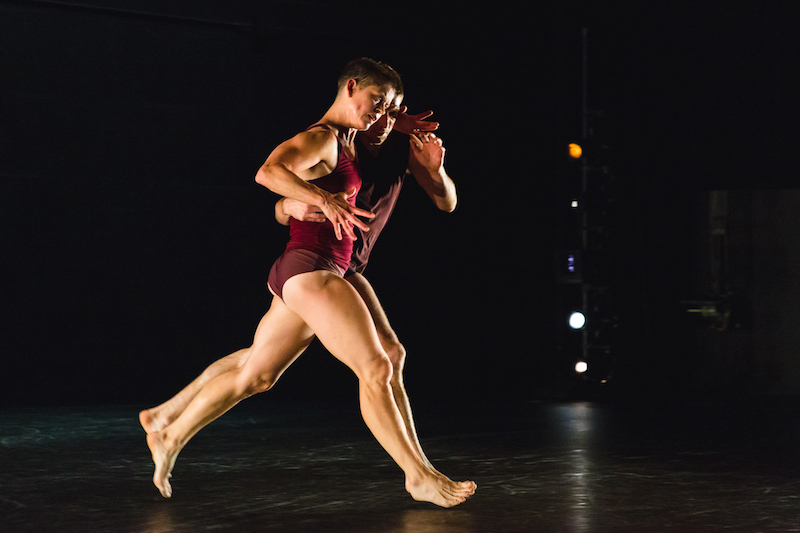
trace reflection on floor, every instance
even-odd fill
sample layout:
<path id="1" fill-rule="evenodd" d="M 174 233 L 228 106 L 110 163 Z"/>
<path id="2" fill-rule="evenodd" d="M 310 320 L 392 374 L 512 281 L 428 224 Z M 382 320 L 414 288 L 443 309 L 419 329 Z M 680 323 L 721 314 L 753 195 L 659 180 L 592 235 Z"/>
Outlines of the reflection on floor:
<path id="1" fill-rule="evenodd" d="M 530 403 L 489 404 L 467 409 L 420 403 L 416 407 L 419 431 L 428 455 L 440 470 L 457 479 L 476 479 L 479 491 L 466 503 L 449 511 L 413 501 L 404 491 L 402 474 L 366 431 L 354 405 L 281 405 L 255 401 L 238 407 L 200 433 L 181 454 L 173 476 L 174 498 L 165 501 L 151 484 L 152 466 L 136 416 L 139 406 L 0 410 L 0 530 L 4 532 L 276 532 L 421 533 L 518 532 L 777 531 L 800 531 L 800 478 L 795 451 L 800 440 L 798 409 L 778 405 L 738 407 L 732 410 L 721 406 L 635 407 L 585 403 L 564 404 Z"/>

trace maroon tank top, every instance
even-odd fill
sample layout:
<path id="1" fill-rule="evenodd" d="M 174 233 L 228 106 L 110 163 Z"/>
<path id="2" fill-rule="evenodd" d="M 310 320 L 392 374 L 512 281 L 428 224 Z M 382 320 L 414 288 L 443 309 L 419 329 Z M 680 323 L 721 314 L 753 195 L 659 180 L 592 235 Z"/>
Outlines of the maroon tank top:
<path id="1" fill-rule="evenodd" d="M 328 219 L 323 223 L 301 221 L 290 218 L 290 239 L 286 247 L 286 251 L 300 249 L 309 250 L 332 260 L 346 270 L 349 265 L 353 248 L 353 241 L 343 231 L 342 240 L 337 240 L 332 224 Z M 311 180 L 313 184 L 328 192 L 337 193 L 356 187 L 356 194 L 348 198 L 348 203 L 355 206 L 356 196 L 361 186 L 361 181 L 357 160 L 352 161 L 348 158 L 339 140 L 337 166 L 331 173 L 325 176 Z"/>

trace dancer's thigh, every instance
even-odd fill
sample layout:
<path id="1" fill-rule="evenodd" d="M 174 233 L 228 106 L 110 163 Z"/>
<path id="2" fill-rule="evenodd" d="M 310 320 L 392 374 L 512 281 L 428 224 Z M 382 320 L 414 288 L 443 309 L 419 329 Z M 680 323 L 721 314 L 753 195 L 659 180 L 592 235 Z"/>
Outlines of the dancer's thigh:
<path id="1" fill-rule="evenodd" d="M 373 319 L 378 334 L 382 341 L 382 344 L 386 350 L 387 346 L 391 346 L 400 343 L 397 335 L 393 329 L 374 289 L 367 279 L 362 274 L 354 273 L 345 278 L 357 291 L 366 304 Z"/>
<path id="2" fill-rule="evenodd" d="M 272 375 L 276 378 L 298 358 L 314 339 L 314 334 L 311 329 L 299 315 L 288 308 L 280 298 L 274 297 L 270 309 L 259 322 L 249 354 L 243 368 L 244 374 L 257 375 Z"/>
<path id="3" fill-rule="evenodd" d="M 285 283 L 283 293 L 286 306 L 300 316 L 330 352 L 354 371 L 359 378 L 371 378 L 373 372 L 384 371 L 388 359 L 380 343 L 370 312 L 361 297 L 352 285 L 339 276 L 325 271 L 316 271 L 295 276 Z"/>

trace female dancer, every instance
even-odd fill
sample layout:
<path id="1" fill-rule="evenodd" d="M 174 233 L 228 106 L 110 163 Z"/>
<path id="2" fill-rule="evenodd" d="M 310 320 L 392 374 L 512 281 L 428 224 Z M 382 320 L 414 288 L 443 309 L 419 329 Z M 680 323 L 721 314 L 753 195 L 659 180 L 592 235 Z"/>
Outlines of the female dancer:
<path id="1" fill-rule="evenodd" d="M 366 304 L 353 287 L 342 278 L 349 264 L 354 225 L 365 231 L 369 228 L 356 217 L 371 214 L 354 206 L 355 195 L 360 185 L 353 143 L 355 131 L 366 129 L 386 112 L 396 93 L 402 92 L 399 76 L 388 66 L 366 59 L 352 61 L 340 77 L 337 97 L 319 123 L 278 146 L 257 173 L 256 181 L 278 194 L 318 207 L 330 222 L 325 224 L 292 222 L 289 245 L 270 271 L 269 286 L 275 296 L 268 312 L 272 327 L 257 329 L 246 363 L 209 381 L 178 418 L 161 431 L 148 434 L 147 441 L 155 462 L 154 484 L 166 498 L 172 494 L 169 478 L 179 452 L 198 431 L 246 397 L 269 389 L 316 335 L 327 349 L 358 376 L 361 413 L 368 427 L 379 442 L 406 474 L 406 489 L 414 499 L 448 507 L 461 503 L 476 490 L 473 481 L 454 482 L 433 468 L 413 444 L 391 390 L 392 365 L 382 347 Z M 259 357 L 269 345 L 288 355 L 281 359 Z"/>

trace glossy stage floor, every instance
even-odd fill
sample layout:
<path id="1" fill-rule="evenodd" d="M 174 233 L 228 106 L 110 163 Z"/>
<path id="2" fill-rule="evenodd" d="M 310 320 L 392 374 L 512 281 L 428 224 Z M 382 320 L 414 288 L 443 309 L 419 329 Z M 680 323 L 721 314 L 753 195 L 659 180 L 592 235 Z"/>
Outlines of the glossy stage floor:
<path id="1" fill-rule="evenodd" d="M 781 403 L 740 405 L 622 406 L 609 404 L 528 402 L 459 407 L 420 403 L 416 406 L 419 430 L 427 453 L 439 469 L 453 477 L 477 480 L 478 492 L 464 504 L 448 511 L 413 501 L 404 491 L 402 474 L 367 433 L 353 405 L 277 404 L 253 398 L 201 432 L 182 453 L 174 471 L 172 500 L 163 500 L 151 483 L 152 466 L 136 416 L 139 406 L 0 410 L 0 532 L 33 532 L 287 532 L 412 533 L 527 532 L 800 531 L 799 410 Z"/>

